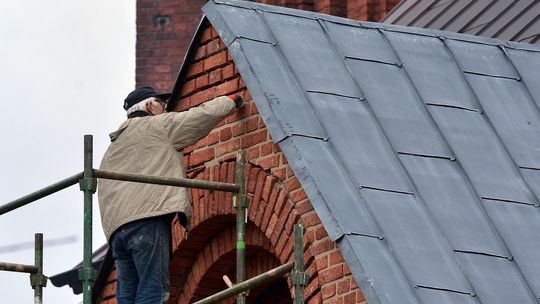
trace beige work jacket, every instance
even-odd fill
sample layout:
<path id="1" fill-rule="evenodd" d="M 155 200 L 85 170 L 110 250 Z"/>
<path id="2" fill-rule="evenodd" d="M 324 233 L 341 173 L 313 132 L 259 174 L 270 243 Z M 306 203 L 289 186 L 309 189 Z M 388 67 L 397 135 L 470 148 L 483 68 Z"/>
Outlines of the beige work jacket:
<path id="1" fill-rule="evenodd" d="M 222 96 L 183 112 L 173 112 L 152 116 L 133 118 L 127 120 L 121 124 L 118 130 L 110 134 L 111 142 L 101 162 L 100 169 L 103 170 L 152 175 L 177 178 L 185 178 L 182 149 L 195 143 L 210 132 L 217 123 L 236 109 L 233 101 L 227 97 Z M 184 214 L 186 221 L 185 226 L 189 227 L 191 219 L 192 210 L 187 190 L 184 188 L 100 179 L 98 183 L 98 196 L 103 229 L 108 241 L 115 230 L 124 224 L 140 219 L 180 212 Z"/>

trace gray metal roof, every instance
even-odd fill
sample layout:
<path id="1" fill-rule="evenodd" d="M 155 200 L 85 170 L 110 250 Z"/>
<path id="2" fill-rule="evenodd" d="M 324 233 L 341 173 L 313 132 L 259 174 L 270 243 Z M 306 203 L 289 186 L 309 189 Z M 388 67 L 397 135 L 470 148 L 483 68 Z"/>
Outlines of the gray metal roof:
<path id="1" fill-rule="evenodd" d="M 402 0 L 385 18 L 382 22 L 402 25 L 451 31 L 515 41 L 531 43 L 540 43 L 540 1 L 536 0 Z"/>
<path id="2" fill-rule="evenodd" d="M 336 241 L 369 303 L 490 303 L 540 303 L 540 208 L 540 46 L 439 31 L 354 21 L 315 13 L 240 1 L 214 0 L 205 5 L 204 12 L 227 46 L 274 140 L 279 144 L 332 239 Z"/>

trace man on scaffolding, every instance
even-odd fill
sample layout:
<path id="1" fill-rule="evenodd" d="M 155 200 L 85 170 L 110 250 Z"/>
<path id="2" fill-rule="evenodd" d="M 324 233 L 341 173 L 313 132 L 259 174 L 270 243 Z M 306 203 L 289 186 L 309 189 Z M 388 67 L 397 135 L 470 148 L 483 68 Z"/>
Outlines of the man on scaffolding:
<path id="1" fill-rule="evenodd" d="M 117 300 L 119 304 L 132 303 L 165 303 L 169 296 L 169 274 L 168 270 L 171 247 L 171 222 L 176 214 L 184 227 L 189 227 L 192 211 L 186 188 L 99 179 L 98 195 L 103 229 L 115 260 L 117 280 Z M 242 98 L 238 95 L 219 97 L 182 112 L 166 112 L 166 100 L 170 97 L 171 93 L 159 93 L 150 87 L 141 87 L 128 94 L 124 104 L 128 119 L 122 123 L 118 129 L 110 134 L 111 142 L 103 158 L 100 166 L 101 170 L 135 173 L 166 177 L 185 178 L 182 148 L 193 144 L 208 134 L 219 121 L 231 114 L 243 104 Z"/>

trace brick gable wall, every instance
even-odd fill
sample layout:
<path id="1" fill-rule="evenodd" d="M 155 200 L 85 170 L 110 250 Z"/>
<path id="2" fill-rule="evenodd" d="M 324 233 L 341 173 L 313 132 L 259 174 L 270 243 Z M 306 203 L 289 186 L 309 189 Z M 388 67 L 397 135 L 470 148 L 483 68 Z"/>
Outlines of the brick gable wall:
<path id="1" fill-rule="evenodd" d="M 357 303 L 364 300 L 348 268 L 335 244 L 329 238 L 299 182 L 294 175 L 278 145 L 274 144 L 229 54 L 215 31 L 209 26 L 201 36 L 195 56 L 188 69 L 182 88 L 180 100 L 176 110 L 183 110 L 220 95 L 240 93 L 247 102 L 238 112 L 222 121 L 207 137 L 191 147 L 185 149 L 185 162 L 187 169 L 193 172 L 191 177 L 228 182 L 234 182 L 234 158 L 238 149 L 245 149 L 247 153 L 246 177 L 248 181 L 247 187 L 248 195 L 251 201 L 248 217 L 252 225 L 248 226 L 247 231 L 253 231 L 261 236 L 247 241 L 248 246 L 261 246 L 282 264 L 291 259 L 293 247 L 292 228 L 294 223 L 302 223 L 307 229 L 305 241 L 307 250 L 305 256 L 306 268 L 312 277 L 305 295 L 308 303 Z M 194 210 L 194 228 L 189 234 L 188 240 L 195 232 L 202 243 L 207 243 L 212 237 L 198 234 L 196 226 L 209 222 L 219 226 L 214 229 L 222 229 L 219 223 L 225 221 L 230 227 L 234 225 L 234 211 L 231 207 L 231 194 L 211 194 L 206 191 L 192 191 Z M 188 278 L 182 289 L 181 294 L 192 294 L 192 287 L 187 282 L 192 281 Z M 180 241 L 177 259 L 182 260 L 182 243 Z M 276 266 L 261 267 L 255 275 Z M 262 238 L 267 245 L 253 243 Z M 178 303 L 189 303 L 190 299 L 179 299 Z M 228 276 L 234 278 L 233 267 Z M 187 267 L 176 272 L 190 271 Z M 201 230 L 208 231 L 203 225 Z M 193 296 L 191 300 L 200 299 Z"/>
<path id="2" fill-rule="evenodd" d="M 240 93 L 247 102 L 239 111 L 223 120 L 209 135 L 185 150 L 185 162 L 189 177 L 213 181 L 234 182 L 235 154 L 240 149 L 245 149 L 247 153 L 246 175 L 248 196 L 250 200 L 246 241 L 247 245 L 247 278 L 251 277 L 291 260 L 293 256 L 293 243 L 292 228 L 295 223 L 301 223 L 306 227 L 304 260 L 311 279 L 305 291 L 306 303 L 361 303 L 365 301 L 351 273 L 335 243 L 331 241 L 300 184 L 292 171 L 278 145 L 274 144 L 229 54 L 215 31 L 209 26 L 200 37 L 195 56 L 189 66 L 176 110 L 185 110 L 216 96 L 234 93 Z M 175 250 L 171 264 L 171 298 L 169 303 L 191 303 L 225 288 L 221 276 L 225 274 L 234 279 L 235 260 L 234 255 L 235 211 L 232 207 L 232 197 L 229 193 L 191 189 L 193 208 L 193 226 L 186 239 L 186 231 L 175 221 L 173 241 Z M 108 282 L 102 293 L 102 303 L 115 303 L 114 271 L 109 277 Z M 264 291 L 264 287 L 250 291 L 247 302 L 251 303 Z M 287 279 L 292 299 L 294 294 L 291 282 Z"/>
<path id="3" fill-rule="evenodd" d="M 247 232 L 248 257 L 247 278 L 268 270 L 291 259 L 293 245 L 292 224 L 303 223 L 307 229 L 305 238 L 306 268 L 312 278 L 305 292 L 307 303 L 362 303 L 364 298 L 335 244 L 329 238 L 306 195 L 292 171 L 278 145 L 274 144 L 229 54 L 213 29 L 209 26 L 201 36 L 182 87 L 181 99 L 176 110 L 184 110 L 217 96 L 239 92 L 247 102 L 241 110 L 221 122 L 209 135 L 185 150 L 185 161 L 190 177 L 208 180 L 234 182 L 234 154 L 240 149 L 246 149 L 248 162 L 246 169 L 250 201 Z M 231 194 L 191 189 L 191 195 L 194 208 L 193 227 L 186 240 L 184 229 L 174 222 L 174 257 L 171 263 L 171 303 L 189 303 L 226 288 L 220 276 L 225 274 L 234 279 L 234 210 L 231 205 Z M 150 85 L 161 91 L 171 90 L 202 14 L 200 9 L 206 0 L 137 0 L 136 86 Z M 324 13 L 359 20 L 380 21 L 400 0 L 262 0 L 258 2 Z M 115 273 L 113 269 L 101 294 L 99 303 L 115 304 Z M 250 291 L 249 304 L 264 290 L 266 286 Z M 288 286 L 293 288 L 289 279 Z"/>

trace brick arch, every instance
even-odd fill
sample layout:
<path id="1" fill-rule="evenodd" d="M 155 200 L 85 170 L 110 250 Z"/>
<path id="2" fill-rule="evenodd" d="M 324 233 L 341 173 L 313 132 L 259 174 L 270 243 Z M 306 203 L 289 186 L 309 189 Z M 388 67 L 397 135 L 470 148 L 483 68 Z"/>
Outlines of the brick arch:
<path id="1" fill-rule="evenodd" d="M 173 242 L 174 252 L 171 267 L 171 287 L 172 303 L 187 303 L 198 295 L 196 291 L 205 273 L 214 265 L 220 265 L 234 249 L 235 233 L 235 211 L 232 207 L 232 194 L 215 191 L 192 189 L 191 196 L 193 207 L 192 229 L 187 233 L 175 221 Z M 275 260 L 275 267 L 292 259 L 294 243 L 293 226 L 302 220 L 285 185 L 269 171 L 248 162 L 245 166 L 245 171 L 247 183 L 246 188 L 250 203 L 248 210 L 248 224 L 246 231 L 247 254 L 254 250 L 260 250 L 271 254 Z M 228 160 L 193 172 L 189 178 L 233 183 L 235 174 L 235 162 Z M 311 240 L 306 237 L 304 241 L 306 243 L 304 256 L 307 270 L 312 277 L 305 294 L 307 300 L 320 294 L 316 263 L 310 246 Z M 249 275 L 249 277 L 271 269 L 271 267 Z M 215 250 L 223 247 L 228 249 Z M 290 280 L 288 287 L 292 288 Z"/>
<path id="2" fill-rule="evenodd" d="M 226 287 L 222 280 L 222 275 L 226 274 L 234 281 L 235 259 L 235 238 L 236 232 L 234 227 L 230 227 L 211 240 L 203 250 L 198 254 L 196 259 L 191 268 L 193 270 L 187 275 L 187 279 L 184 285 L 182 295 L 177 295 L 179 299 L 178 303 L 185 304 L 194 302 L 223 289 Z M 255 227 L 251 224 L 246 227 L 247 255 L 248 264 L 246 276 L 251 277 L 275 267 L 279 266 L 279 261 L 272 251 L 271 245 L 268 239 Z M 264 255 L 264 259 L 259 258 Z M 260 289 L 256 295 L 262 291 Z"/>

